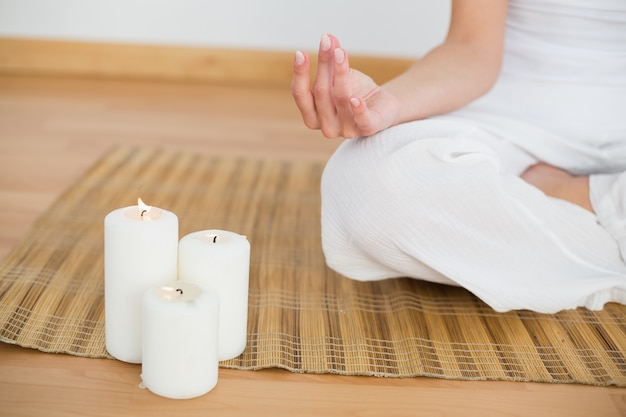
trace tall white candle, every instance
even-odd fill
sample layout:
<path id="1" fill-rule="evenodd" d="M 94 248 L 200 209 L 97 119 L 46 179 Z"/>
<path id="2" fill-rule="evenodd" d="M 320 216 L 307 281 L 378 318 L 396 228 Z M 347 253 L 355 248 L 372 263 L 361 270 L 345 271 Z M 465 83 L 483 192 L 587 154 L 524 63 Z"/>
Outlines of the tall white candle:
<path id="1" fill-rule="evenodd" d="M 142 377 L 143 385 L 154 393 L 166 397 L 180 399 L 197 397 L 208 392 L 218 383 L 218 329 L 219 299 L 213 290 L 194 283 L 179 280 L 159 285 L 146 291 L 143 298 L 143 350 Z"/>
<path id="2" fill-rule="evenodd" d="M 141 201 L 139 205 L 118 209 L 111 212 L 104 218 L 104 268 L 105 290 L 105 337 L 107 350 L 114 357 L 125 362 L 140 363 L 142 359 L 141 318 L 141 306 L 143 293 L 154 284 L 177 279 L 178 223 L 177 216 L 167 210 L 146 206 Z"/>
<path id="3" fill-rule="evenodd" d="M 219 352 L 219 360 L 225 360 L 233 358 L 241 354 L 246 347 L 247 333 L 248 299 L 250 259 L 250 245 L 246 237 L 233 232 L 221 230 L 206 230 L 189 234 L 182 238 L 179 245 L 179 260 L 178 279 L 199 283 L 207 286 L 215 291 L 220 299 Z"/>

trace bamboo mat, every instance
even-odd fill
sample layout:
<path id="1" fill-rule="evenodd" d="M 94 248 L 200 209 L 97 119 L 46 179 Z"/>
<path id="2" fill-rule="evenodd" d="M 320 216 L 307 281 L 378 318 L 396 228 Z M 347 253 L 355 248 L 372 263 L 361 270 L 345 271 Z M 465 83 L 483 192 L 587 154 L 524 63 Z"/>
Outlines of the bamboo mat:
<path id="1" fill-rule="evenodd" d="M 240 357 L 220 364 L 224 367 L 251 370 L 274 367 L 300 372 L 397 377 L 424 376 L 464 380 L 505 380 L 626 386 L 626 306 L 611 304 L 596 312 L 580 309 L 547 316 L 527 311 L 497 313 L 463 289 L 404 279 L 365 283 L 348 280 L 327 269 L 320 249 L 319 220 L 320 214 L 319 183 L 323 165 L 314 163 L 215 158 L 196 154 L 151 149 L 119 147 L 109 152 L 47 210 L 20 244 L 0 263 L 0 340 L 48 352 L 59 352 L 88 357 L 107 357 L 104 340 L 103 265 L 103 218 L 112 209 L 135 204 L 138 196 L 151 205 L 167 209 L 179 215 L 180 235 L 215 227 L 247 235 L 252 245 L 250 284 L 248 346 Z"/>

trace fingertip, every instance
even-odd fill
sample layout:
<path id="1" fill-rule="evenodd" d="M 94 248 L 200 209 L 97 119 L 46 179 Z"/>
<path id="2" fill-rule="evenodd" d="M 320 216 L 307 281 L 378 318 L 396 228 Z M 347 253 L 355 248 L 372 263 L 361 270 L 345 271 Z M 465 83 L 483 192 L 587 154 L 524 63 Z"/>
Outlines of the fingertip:
<path id="1" fill-rule="evenodd" d="M 303 52 L 299 50 L 298 49 L 295 53 L 294 62 L 296 66 L 302 66 L 305 62 L 306 58 Z"/>
<path id="2" fill-rule="evenodd" d="M 320 41 L 320 50 L 325 52 L 330 50 L 332 45 L 331 37 L 327 34 L 323 34 Z"/>
<path id="3" fill-rule="evenodd" d="M 337 47 L 341 46 L 340 45 L 339 39 L 334 35 L 330 33 L 327 33 L 324 35 L 328 37 L 330 41 L 332 46 Z"/>
<path id="4" fill-rule="evenodd" d="M 334 51 L 334 55 L 335 63 L 340 64 L 342 64 L 345 60 L 345 52 L 340 48 L 336 48 Z"/>
<path id="5" fill-rule="evenodd" d="M 353 97 L 350 99 L 350 103 L 353 109 L 358 109 L 361 105 L 361 101 L 359 98 Z"/>

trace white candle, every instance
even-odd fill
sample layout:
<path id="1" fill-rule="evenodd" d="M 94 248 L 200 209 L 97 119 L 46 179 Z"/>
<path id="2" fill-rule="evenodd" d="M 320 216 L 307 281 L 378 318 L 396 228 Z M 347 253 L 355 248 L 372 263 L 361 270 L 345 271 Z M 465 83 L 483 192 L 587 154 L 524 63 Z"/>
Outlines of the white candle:
<path id="1" fill-rule="evenodd" d="M 142 377 L 143 385 L 154 393 L 166 397 L 180 399 L 197 397 L 208 392 L 217 384 L 218 374 L 218 329 L 219 299 L 213 290 L 194 283 L 179 280 L 159 285 L 146 291 L 143 298 L 143 350 Z"/>
<path id="2" fill-rule="evenodd" d="M 199 283 L 207 286 L 215 291 L 220 299 L 219 354 L 219 360 L 227 360 L 240 355 L 246 347 L 247 333 L 248 301 L 250 258 L 250 245 L 246 237 L 233 232 L 221 230 L 207 230 L 189 234 L 182 238 L 179 245 L 179 260 L 178 279 Z"/>
<path id="3" fill-rule="evenodd" d="M 161 282 L 175 280 L 177 272 L 178 222 L 177 216 L 167 210 L 146 206 L 141 201 L 139 206 L 132 206 L 115 210 L 106 216 L 104 222 L 104 268 L 105 290 L 105 332 L 106 348 L 113 357 L 126 362 L 141 363 L 142 342 L 141 337 L 141 302 L 143 294 L 148 288 Z"/>

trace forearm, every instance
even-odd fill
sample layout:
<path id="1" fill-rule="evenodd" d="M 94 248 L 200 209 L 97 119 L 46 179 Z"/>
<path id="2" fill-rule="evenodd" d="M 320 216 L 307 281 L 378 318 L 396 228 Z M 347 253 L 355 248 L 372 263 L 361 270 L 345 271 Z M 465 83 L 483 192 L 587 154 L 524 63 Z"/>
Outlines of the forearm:
<path id="1" fill-rule="evenodd" d="M 466 105 L 486 93 L 493 85 L 499 74 L 500 62 L 485 62 L 495 59 L 461 43 L 446 43 L 432 51 L 417 62 L 403 74 L 381 86 L 398 98 L 401 103 L 401 111 L 398 116 L 397 123 L 421 119 L 455 110 Z"/>
<path id="2" fill-rule="evenodd" d="M 464 106 L 486 93 L 494 84 L 500 72 L 503 51 L 504 27 L 506 16 L 506 1 L 502 0 L 477 1 L 457 0 L 453 9 L 449 33 L 444 43 L 430 52 L 418 61 L 406 72 L 381 87 L 399 99 L 401 110 L 395 122 L 399 123 L 421 119 L 431 116 L 448 112 Z"/>

